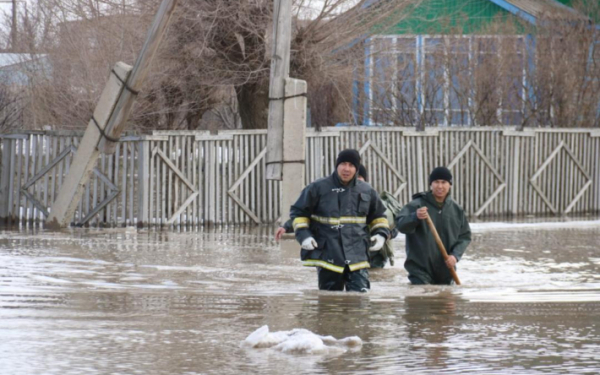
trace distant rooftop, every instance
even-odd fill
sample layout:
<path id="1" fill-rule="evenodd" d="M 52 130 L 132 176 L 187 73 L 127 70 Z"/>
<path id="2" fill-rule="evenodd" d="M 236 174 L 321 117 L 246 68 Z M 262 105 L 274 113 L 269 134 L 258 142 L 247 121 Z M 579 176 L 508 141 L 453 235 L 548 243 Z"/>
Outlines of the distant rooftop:
<path id="1" fill-rule="evenodd" d="M 490 1 L 515 14 L 533 23 L 537 20 L 541 18 L 559 20 L 590 20 L 587 16 L 568 6 L 556 0 L 490 0 Z"/>
<path id="2" fill-rule="evenodd" d="M 0 53 L 0 68 L 5 68 L 11 66 L 16 65 L 30 61 L 36 58 L 44 57 L 45 55 L 26 54 L 14 53 Z"/>

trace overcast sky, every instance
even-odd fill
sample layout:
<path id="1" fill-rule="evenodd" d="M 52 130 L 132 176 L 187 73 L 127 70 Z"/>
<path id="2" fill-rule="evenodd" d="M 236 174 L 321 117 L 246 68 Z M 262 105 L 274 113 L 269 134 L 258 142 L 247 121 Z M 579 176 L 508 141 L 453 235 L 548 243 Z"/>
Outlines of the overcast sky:
<path id="1" fill-rule="evenodd" d="M 6 33 L 4 29 L 4 23 L 3 21 L 5 17 L 4 15 L 6 14 L 10 14 L 12 6 L 9 4 L 0 3 L 0 47 L 2 48 L 6 47 L 6 41 L 4 35 Z"/>
<path id="2" fill-rule="evenodd" d="M 4 12 L 11 12 L 12 6 L 12 4 L 10 3 L 6 3 L 2 2 L 1 4 L 0 2 L 0 10 Z"/>
<path id="3" fill-rule="evenodd" d="M 9 34 L 9 30 L 5 29 L 4 21 L 6 16 L 10 17 L 12 13 L 12 3 L 0 3 L 0 47 L 5 48 L 7 42 L 6 37 L 7 38 Z M 19 8 L 23 7 L 23 3 L 32 3 L 36 0 L 18 0 Z"/>
<path id="4" fill-rule="evenodd" d="M 0 5 L 0 13 L 3 13 L 10 14 L 12 10 L 12 5 L 9 1 L 9 3 L 1 2 Z M 32 3 L 33 0 L 18 0 L 18 3 L 22 5 L 24 3 Z M 4 0 L 0 0 L 0 1 L 4 1 Z"/>

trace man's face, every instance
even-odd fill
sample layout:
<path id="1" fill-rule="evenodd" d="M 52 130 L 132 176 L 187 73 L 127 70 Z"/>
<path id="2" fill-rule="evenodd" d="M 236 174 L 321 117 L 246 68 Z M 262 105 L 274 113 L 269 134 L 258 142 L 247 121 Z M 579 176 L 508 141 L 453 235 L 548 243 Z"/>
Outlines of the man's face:
<path id="1" fill-rule="evenodd" d="M 356 174 L 357 169 L 352 163 L 348 162 L 343 162 L 338 165 L 337 170 L 338 175 L 340 179 L 343 184 L 347 184 L 353 179 L 355 174 Z"/>
<path id="2" fill-rule="evenodd" d="M 451 185 L 448 181 L 444 180 L 436 180 L 432 181 L 431 186 L 432 193 L 435 199 L 439 202 L 443 202 L 447 196 L 450 190 L 451 186 Z"/>

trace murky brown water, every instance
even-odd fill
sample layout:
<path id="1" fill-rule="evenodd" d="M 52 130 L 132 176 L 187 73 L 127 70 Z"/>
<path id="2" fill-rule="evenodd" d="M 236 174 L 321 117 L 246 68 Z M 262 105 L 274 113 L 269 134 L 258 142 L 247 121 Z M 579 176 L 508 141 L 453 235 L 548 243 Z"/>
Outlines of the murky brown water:
<path id="1" fill-rule="evenodd" d="M 289 239 L 280 245 L 272 241 L 273 227 L 176 232 L 126 229 L 90 230 L 80 229 L 60 233 L 21 230 L 0 232 L 0 374 L 312 374 L 345 373 L 367 374 L 428 373 L 563 373 L 600 373 L 600 224 L 586 229 L 484 228 L 475 232 L 474 241 L 458 268 L 463 287 L 410 287 L 403 269 L 403 239 L 396 242 L 398 265 L 371 273 L 372 291 L 366 295 L 317 291 L 315 270 L 299 266 L 297 244 Z M 290 355 L 267 349 L 246 349 L 238 344 L 261 325 L 268 325 L 272 332 L 302 328 L 338 338 L 357 335 L 365 342 L 360 350 L 339 355 Z"/>

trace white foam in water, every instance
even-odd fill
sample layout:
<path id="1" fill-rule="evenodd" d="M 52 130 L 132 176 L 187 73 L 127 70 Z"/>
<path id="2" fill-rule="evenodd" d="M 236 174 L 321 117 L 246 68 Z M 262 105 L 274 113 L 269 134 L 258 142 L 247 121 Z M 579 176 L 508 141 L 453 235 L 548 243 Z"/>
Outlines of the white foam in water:
<path id="1" fill-rule="evenodd" d="M 571 229 L 594 228 L 600 227 L 600 220 L 590 220 L 588 221 L 572 221 L 550 222 L 528 223 L 507 223 L 499 222 L 477 223 L 470 223 L 471 230 L 476 233 L 481 232 L 509 230 L 532 229 Z"/>
<path id="2" fill-rule="evenodd" d="M 507 248 L 502 250 L 506 252 L 511 252 L 524 253 L 527 251 L 523 250 L 514 249 Z"/>
<path id="3" fill-rule="evenodd" d="M 473 223 L 469 223 L 472 233 L 481 233 L 512 230 L 530 230 L 534 229 L 539 230 L 572 229 L 591 229 L 600 228 L 600 220 L 584 220 L 580 221 L 570 221 L 548 222 L 526 223 L 513 223 L 495 222 Z M 394 241 L 400 244 L 405 244 L 405 235 L 400 232 Z M 512 249 L 504 249 L 504 251 L 519 251 Z"/>
<path id="4" fill-rule="evenodd" d="M 331 336 L 321 336 L 305 329 L 293 329 L 289 331 L 269 332 L 269 328 L 266 324 L 250 334 L 246 339 L 242 341 L 242 346 L 258 349 L 263 348 L 271 348 L 284 353 L 295 354 L 333 354 L 342 353 L 351 348 L 356 349 L 362 347 L 362 341 L 358 336 L 353 336 L 338 340 Z"/>

